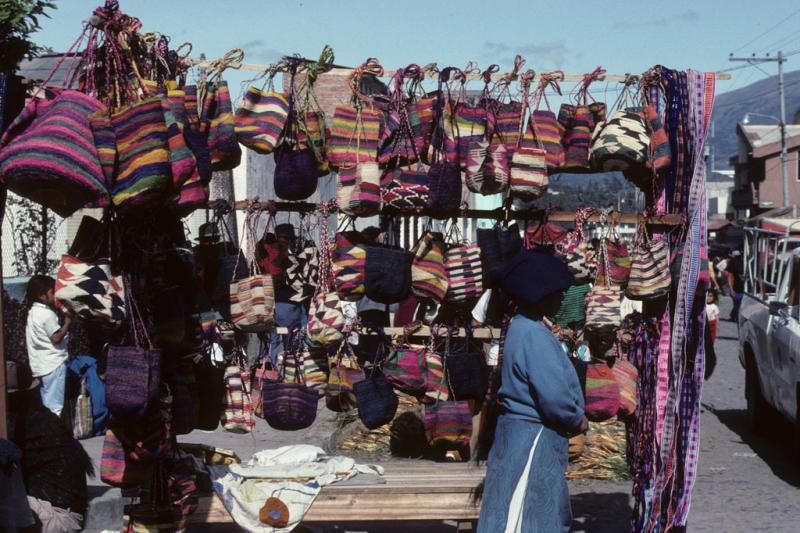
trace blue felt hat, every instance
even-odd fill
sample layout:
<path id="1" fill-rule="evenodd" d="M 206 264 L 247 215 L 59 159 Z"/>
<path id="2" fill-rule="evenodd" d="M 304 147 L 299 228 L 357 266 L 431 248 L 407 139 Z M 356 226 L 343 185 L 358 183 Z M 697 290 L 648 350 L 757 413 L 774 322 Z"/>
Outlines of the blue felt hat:
<path id="1" fill-rule="evenodd" d="M 573 276 L 563 261 L 548 251 L 533 250 L 522 250 L 504 266 L 501 285 L 504 292 L 520 305 L 533 305 L 549 294 L 569 288 L 574 282 Z"/>

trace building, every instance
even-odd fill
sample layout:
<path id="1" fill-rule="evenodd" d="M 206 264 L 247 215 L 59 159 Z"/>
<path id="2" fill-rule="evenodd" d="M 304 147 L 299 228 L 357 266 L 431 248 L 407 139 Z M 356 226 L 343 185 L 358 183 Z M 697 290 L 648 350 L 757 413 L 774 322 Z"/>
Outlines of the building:
<path id="1" fill-rule="evenodd" d="M 733 217 L 733 209 L 731 203 L 731 195 L 734 188 L 734 182 L 735 180 L 734 171 L 725 170 L 723 171 L 713 171 L 709 173 L 706 181 L 708 204 L 708 214 L 709 218 L 725 219 Z"/>
<path id="2" fill-rule="evenodd" d="M 779 125 L 756 125 L 739 123 L 737 127 L 738 151 L 729 161 L 735 170 L 735 182 L 732 197 L 732 206 L 736 220 L 747 219 L 768 209 L 783 206 L 783 181 L 781 155 L 781 137 Z M 786 125 L 786 140 L 788 155 L 789 205 L 800 205 L 800 125 Z"/>

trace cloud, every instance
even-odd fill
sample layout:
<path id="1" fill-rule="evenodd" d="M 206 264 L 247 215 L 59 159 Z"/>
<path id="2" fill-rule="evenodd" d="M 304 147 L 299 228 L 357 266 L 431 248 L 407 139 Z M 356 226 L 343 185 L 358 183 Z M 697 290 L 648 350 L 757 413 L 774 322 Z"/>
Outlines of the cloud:
<path id="1" fill-rule="evenodd" d="M 696 11 L 692 9 L 688 9 L 669 17 L 665 16 L 649 20 L 621 21 L 616 22 L 613 26 L 614 29 L 629 30 L 637 28 L 667 27 L 671 25 L 675 22 L 694 22 L 699 18 L 700 14 Z"/>
<path id="2" fill-rule="evenodd" d="M 245 61 L 252 63 L 260 63 L 258 62 L 269 63 L 274 62 L 280 59 L 285 54 L 282 52 L 276 49 L 268 47 L 263 39 L 256 39 L 245 42 L 238 47 L 243 49 L 245 53 Z"/>
<path id="3" fill-rule="evenodd" d="M 493 41 L 486 41 L 483 45 L 483 52 L 486 59 L 508 66 L 513 65 L 516 54 L 522 55 L 529 63 L 541 64 L 543 63 L 550 64 L 555 67 L 562 67 L 570 53 L 569 49 L 566 45 L 564 40 L 555 40 L 538 43 L 532 43 L 520 45 L 513 45 L 508 43 Z"/>

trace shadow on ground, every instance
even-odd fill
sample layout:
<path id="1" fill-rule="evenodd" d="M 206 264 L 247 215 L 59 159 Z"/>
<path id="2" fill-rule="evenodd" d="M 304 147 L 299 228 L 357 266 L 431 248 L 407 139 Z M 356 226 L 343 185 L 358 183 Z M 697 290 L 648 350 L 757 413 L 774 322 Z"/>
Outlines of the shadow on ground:
<path id="1" fill-rule="evenodd" d="M 572 531 L 576 533 L 584 532 L 599 533 L 615 533 L 628 530 L 629 519 L 632 511 L 628 494 L 623 492 L 609 493 L 596 493 L 588 492 L 572 495 L 571 499 L 573 516 Z"/>
<path id="2" fill-rule="evenodd" d="M 765 461 L 775 475 L 784 481 L 796 487 L 800 487 L 800 468 L 793 449 L 792 439 L 793 429 L 790 423 L 779 416 L 775 415 L 771 417 L 768 430 L 762 435 L 757 435 L 750 430 L 748 423 L 746 410 L 738 409 L 719 410 L 703 402 L 703 407 L 716 416 L 726 426 L 740 437 L 761 459 Z"/>

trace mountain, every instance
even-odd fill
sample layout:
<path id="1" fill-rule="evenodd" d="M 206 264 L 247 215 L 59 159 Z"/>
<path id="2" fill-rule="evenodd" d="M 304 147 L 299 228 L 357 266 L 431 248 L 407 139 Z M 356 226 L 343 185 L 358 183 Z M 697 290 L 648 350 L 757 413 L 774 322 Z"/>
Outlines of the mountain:
<path id="1" fill-rule="evenodd" d="M 774 75 L 738 89 L 717 95 L 713 113 L 715 136 L 712 143 L 716 169 L 729 168 L 728 158 L 737 151 L 736 124 L 743 119 L 745 112 L 756 113 L 778 117 L 780 113 L 780 102 L 778 92 L 778 76 Z M 800 70 L 784 73 L 786 110 L 786 120 L 789 124 L 797 122 L 796 115 L 800 110 Z M 771 124 L 777 121 L 757 116 L 751 119 L 754 124 Z M 733 76 L 742 75 L 738 71 L 734 71 Z"/>

